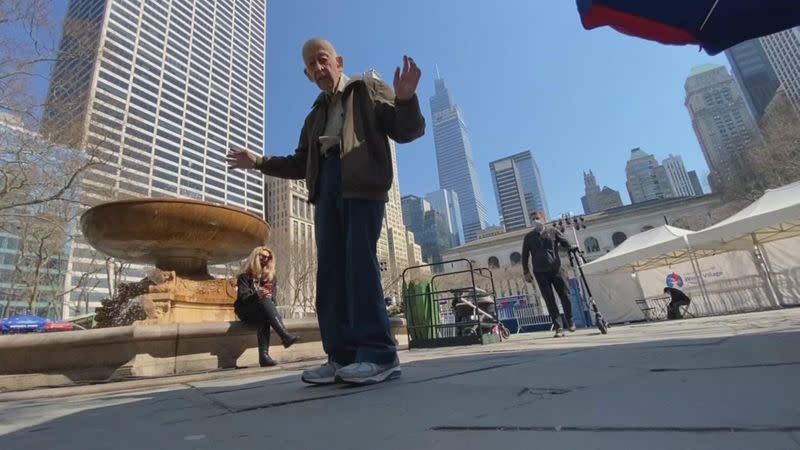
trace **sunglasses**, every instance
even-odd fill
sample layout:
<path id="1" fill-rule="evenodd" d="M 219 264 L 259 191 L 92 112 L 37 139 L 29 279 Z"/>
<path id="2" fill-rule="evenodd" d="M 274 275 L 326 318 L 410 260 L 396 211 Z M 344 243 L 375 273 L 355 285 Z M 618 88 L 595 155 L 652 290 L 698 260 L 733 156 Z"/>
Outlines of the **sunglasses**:
<path id="1" fill-rule="evenodd" d="M 259 254 L 259 259 L 262 260 L 266 260 L 268 261 L 272 259 L 272 255 L 267 255 L 261 254 L 260 256 Z"/>

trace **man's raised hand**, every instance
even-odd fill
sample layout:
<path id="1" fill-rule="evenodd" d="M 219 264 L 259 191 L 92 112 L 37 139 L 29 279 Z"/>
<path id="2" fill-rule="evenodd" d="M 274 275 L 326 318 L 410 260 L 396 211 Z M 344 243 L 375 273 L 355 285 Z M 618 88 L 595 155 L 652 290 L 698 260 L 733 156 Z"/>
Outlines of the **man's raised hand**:
<path id="1" fill-rule="evenodd" d="M 226 158 L 229 168 L 236 169 L 250 169 L 255 168 L 257 157 L 246 150 L 242 150 L 230 149 Z"/>
<path id="2" fill-rule="evenodd" d="M 419 81 L 421 77 L 421 71 L 412 58 L 404 54 L 403 61 L 403 66 L 401 70 L 400 66 L 396 68 L 393 82 L 396 99 L 402 101 L 410 100 L 414 95 Z"/>

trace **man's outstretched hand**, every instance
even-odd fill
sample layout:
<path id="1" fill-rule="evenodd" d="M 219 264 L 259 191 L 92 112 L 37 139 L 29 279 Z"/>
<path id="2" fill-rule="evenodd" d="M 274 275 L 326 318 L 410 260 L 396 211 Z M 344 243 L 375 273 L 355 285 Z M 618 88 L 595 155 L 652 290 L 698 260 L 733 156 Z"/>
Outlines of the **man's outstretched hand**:
<path id="1" fill-rule="evenodd" d="M 257 157 L 246 150 L 240 150 L 230 149 L 226 158 L 229 168 L 236 169 L 250 169 L 255 168 Z"/>
<path id="2" fill-rule="evenodd" d="M 394 76 L 394 88 L 396 99 L 402 101 L 410 100 L 415 94 L 416 89 L 421 76 L 421 71 L 411 57 L 404 55 L 403 60 L 403 68 L 397 67 Z"/>

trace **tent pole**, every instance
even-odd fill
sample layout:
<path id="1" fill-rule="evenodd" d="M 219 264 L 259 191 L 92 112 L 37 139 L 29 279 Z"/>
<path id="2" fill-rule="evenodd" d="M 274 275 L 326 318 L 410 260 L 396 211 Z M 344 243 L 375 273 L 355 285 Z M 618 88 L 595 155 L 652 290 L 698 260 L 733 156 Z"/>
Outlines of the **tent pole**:
<path id="1" fill-rule="evenodd" d="M 683 236 L 685 242 L 695 276 L 697 277 L 702 297 L 705 299 L 706 303 L 710 302 L 710 298 L 707 290 L 701 268 L 688 240 L 688 235 Z"/>
<path id="2" fill-rule="evenodd" d="M 753 252 L 756 263 L 762 273 L 767 289 L 768 295 L 778 308 L 782 308 L 782 305 L 778 294 L 774 287 L 774 284 L 771 278 L 771 272 L 765 261 L 764 253 L 755 233 L 751 233 L 751 236 L 754 247 L 754 251 Z"/>

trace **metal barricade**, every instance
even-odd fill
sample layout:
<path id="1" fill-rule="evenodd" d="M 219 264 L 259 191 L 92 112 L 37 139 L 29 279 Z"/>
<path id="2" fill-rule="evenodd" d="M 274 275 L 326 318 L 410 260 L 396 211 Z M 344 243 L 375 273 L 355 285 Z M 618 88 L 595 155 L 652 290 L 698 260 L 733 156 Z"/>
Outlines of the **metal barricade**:
<path id="1" fill-rule="evenodd" d="M 513 312 L 514 317 L 517 322 L 517 334 L 521 332 L 524 327 L 540 327 L 544 325 L 550 324 L 550 329 L 553 328 L 552 320 L 549 315 L 539 314 L 538 308 L 537 308 L 532 305 L 514 305 Z"/>

